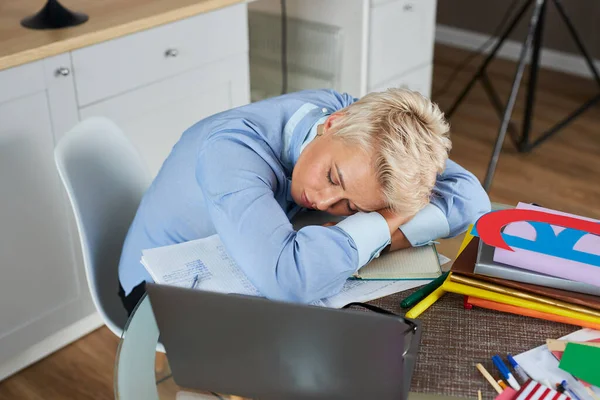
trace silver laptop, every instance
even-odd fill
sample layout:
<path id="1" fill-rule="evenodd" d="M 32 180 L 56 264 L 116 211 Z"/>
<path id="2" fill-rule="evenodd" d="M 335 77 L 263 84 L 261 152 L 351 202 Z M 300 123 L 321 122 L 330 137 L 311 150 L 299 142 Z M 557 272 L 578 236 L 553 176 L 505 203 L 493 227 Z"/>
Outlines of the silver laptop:
<path id="1" fill-rule="evenodd" d="M 328 399 L 361 400 L 367 399 L 390 400 L 403 400 L 407 398 L 421 336 L 421 328 L 417 322 L 397 316 L 347 309 L 341 310 L 273 301 L 262 298 L 209 292 L 148 283 L 147 290 L 175 382 L 182 387 L 264 400 Z"/>

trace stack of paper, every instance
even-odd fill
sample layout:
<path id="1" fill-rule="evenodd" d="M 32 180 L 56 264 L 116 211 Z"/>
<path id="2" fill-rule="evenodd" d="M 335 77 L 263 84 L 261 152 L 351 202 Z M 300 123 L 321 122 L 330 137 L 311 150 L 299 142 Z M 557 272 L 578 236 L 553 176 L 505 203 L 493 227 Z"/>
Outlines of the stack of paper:
<path id="1" fill-rule="evenodd" d="M 174 245 L 144 250 L 141 261 L 153 279 L 157 283 L 224 293 L 231 293 L 256 296 L 262 295 L 227 253 L 224 246 L 216 234 L 210 237 Z M 336 308 L 340 308 L 351 302 L 364 302 L 416 287 L 425 284 L 429 280 L 374 281 L 348 280 L 339 294 L 313 303 L 315 305 Z"/>

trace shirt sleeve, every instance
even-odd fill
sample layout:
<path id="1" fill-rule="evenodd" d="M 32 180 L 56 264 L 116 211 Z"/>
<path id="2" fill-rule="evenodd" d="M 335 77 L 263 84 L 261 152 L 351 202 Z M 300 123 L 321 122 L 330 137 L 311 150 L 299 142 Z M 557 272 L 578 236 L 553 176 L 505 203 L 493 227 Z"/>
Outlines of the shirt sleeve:
<path id="1" fill-rule="evenodd" d="M 349 216 L 337 224 L 337 227 L 345 231 L 353 240 L 357 249 L 358 255 L 358 268 L 362 267 L 375 258 L 379 256 L 382 250 L 389 244 L 391 240 L 389 232 L 389 228 L 385 219 L 382 215 L 376 212 L 359 213 Z"/>
<path id="2" fill-rule="evenodd" d="M 216 230 L 230 255 L 262 294 L 270 299 L 308 303 L 327 297 L 339 292 L 347 279 L 366 261 L 376 256 L 390 241 L 389 231 L 386 224 L 384 231 L 381 220 L 371 214 L 353 216 L 349 221 L 332 227 L 310 226 L 295 230 L 274 195 L 278 191 L 276 174 L 264 157 L 247 144 L 220 134 L 219 138 L 207 143 L 199 154 L 196 172 L 197 179 L 205 198 L 208 211 Z M 371 238 L 361 235 L 356 228 L 360 223 L 373 223 L 375 231 Z"/>
<path id="3" fill-rule="evenodd" d="M 413 219 L 400 227 L 409 242 L 414 246 L 421 246 L 431 243 L 434 239 L 453 237 L 464 232 L 470 224 L 474 223 L 480 216 L 490 211 L 491 207 L 489 198 L 479 181 L 474 175 L 453 161 L 448 160 L 444 172 L 438 176 L 430 204 L 417 213 Z"/>

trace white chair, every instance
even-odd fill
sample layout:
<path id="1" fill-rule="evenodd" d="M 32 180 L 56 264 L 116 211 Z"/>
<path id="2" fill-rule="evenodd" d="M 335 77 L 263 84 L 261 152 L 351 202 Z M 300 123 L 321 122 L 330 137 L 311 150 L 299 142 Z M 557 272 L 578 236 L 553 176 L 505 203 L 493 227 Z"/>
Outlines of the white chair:
<path id="1" fill-rule="evenodd" d="M 120 338 L 128 317 L 118 295 L 118 266 L 123 242 L 136 212 L 141 199 L 151 180 L 144 163 L 137 151 L 114 123 L 104 118 L 91 118 L 80 123 L 64 136 L 55 148 L 55 161 L 73 210 L 80 239 L 87 279 L 92 298 L 97 310 L 110 330 Z"/>

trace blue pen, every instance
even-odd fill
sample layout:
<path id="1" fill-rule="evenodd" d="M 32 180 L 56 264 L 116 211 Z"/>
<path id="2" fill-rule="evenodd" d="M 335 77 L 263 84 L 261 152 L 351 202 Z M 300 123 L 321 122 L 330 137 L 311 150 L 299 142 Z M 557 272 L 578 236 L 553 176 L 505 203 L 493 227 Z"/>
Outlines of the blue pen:
<path id="1" fill-rule="evenodd" d="M 198 273 L 195 277 L 191 287 L 193 289 L 195 289 L 196 286 L 199 281 L 199 277 Z"/>
<path id="2" fill-rule="evenodd" d="M 524 369 L 520 366 L 512 356 L 513 355 L 509 354 L 508 353 L 507 358 L 512 367 L 523 383 L 527 382 L 530 378 L 529 377 L 526 373 Z"/>
<path id="3" fill-rule="evenodd" d="M 493 362 L 504 378 L 509 383 L 512 388 L 516 390 L 520 390 L 520 386 L 512 374 L 502 360 L 498 354 L 492 357 Z"/>

